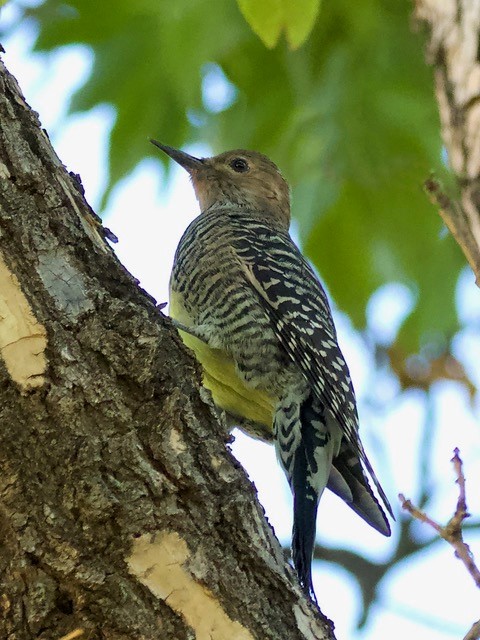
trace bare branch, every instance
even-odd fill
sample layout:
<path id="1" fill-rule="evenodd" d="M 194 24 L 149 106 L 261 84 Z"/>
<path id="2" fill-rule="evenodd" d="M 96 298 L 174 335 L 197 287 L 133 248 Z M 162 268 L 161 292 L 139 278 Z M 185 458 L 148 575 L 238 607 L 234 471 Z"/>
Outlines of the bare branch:
<path id="1" fill-rule="evenodd" d="M 409 512 L 413 518 L 427 524 L 431 527 L 445 540 L 454 548 L 456 557 L 460 559 L 473 579 L 477 587 L 480 588 L 480 571 L 476 565 L 471 551 L 468 544 L 464 542 L 463 537 L 462 527 L 464 520 L 470 516 L 467 510 L 465 484 L 465 477 L 463 471 L 463 463 L 460 457 L 458 448 L 455 448 L 452 460 L 456 477 L 456 482 L 459 487 L 459 494 L 455 512 L 446 525 L 442 526 L 421 510 L 402 494 L 398 494 L 403 509 Z M 480 637 L 480 621 L 478 621 L 472 627 L 463 640 L 475 640 Z"/>
<path id="2" fill-rule="evenodd" d="M 459 451 L 456 447 L 452 461 L 457 478 L 456 481 L 459 486 L 459 495 L 455 512 L 446 525 L 442 526 L 434 520 L 423 511 L 417 508 L 410 500 L 406 499 L 403 494 L 399 494 L 399 498 L 403 509 L 407 511 L 416 519 L 427 524 L 431 527 L 445 540 L 455 549 L 455 555 L 462 561 L 475 582 L 476 586 L 480 588 L 480 572 L 475 563 L 469 547 L 463 540 L 462 529 L 462 524 L 464 520 L 470 516 L 466 508 L 465 485 L 465 478 L 463 472 L 463 463 L 459 456 Z"/>
<path id="3" fill-rule="evenodd" d="M 432 203 L 438 207 L 439 213 L 448 229 L 462 250 L 477 278 L 477 285 L 479 282 L 480 250 L 471 231 L 469 224 L 469 220 L 464 211 L 458 202 L 452 199 L 446 194 L 438 180 L 431 175 L 424 183 L 424 188 Z"/>
<path id="4" fill-rule="evenodd" d="M 435 521 L 429 517 L 426 513 L 415 506 L 410 500 L 405 498 L 404 494 L 399 494 L 399 499 L 401 503 L 402 508 L 411 514 L 413 518 L 414 518 L 432 527 L 443 537 L 442 532 L 442 527 Z"/>
<path id="5" fill-rule="evenodd" d="M 480 588 L 480 572 L 476 565 L 471 551 L 468 544 L 463 541 L 462 528 L 463 521 L 471 515 L 467 511 L 465 491 L 465 479 L 463 471 L 463 463 L 459 456 L 459 451 L 456 447 L 452 461 L 457 478 L 456 481 L 459 487 L 459 496 L 455 513 L 445 528 L 447 535 L 446 540 L 450 542 L 455 549 L 457 557 L 462 561 L 474 580 L 477 587 Z"/>
<path id="6" fill-rule="evenodd" d="M 454 517 L 462 518 L 462 520 L 471 515 L 467 513 L 466 501 L 465 484 L 465 477 L 463 471 L 463 465 L 462 461 L 459 456 L 459 449 L 455 448 L 454 452 L 454 456 L 451 461 L 453 463 L 455 472 L 457 477 L 456 481 L 459 486 L 459 495 L 456 512 Z"/>

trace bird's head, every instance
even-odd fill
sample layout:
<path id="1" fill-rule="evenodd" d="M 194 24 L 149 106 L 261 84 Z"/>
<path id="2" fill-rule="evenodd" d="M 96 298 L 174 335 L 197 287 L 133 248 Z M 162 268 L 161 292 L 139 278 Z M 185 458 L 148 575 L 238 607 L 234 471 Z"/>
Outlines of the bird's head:
<path id="1" fill-rule="evenodd" d="M 216 204 L 221 207 L 240 207 L 264 218 L 266 222 L 287 231 L 290 223 L 290 199 L 288 185 L 275 164 L 264 155 L 255 151 L 237 150 L 229 151 L 210 158 L 197 158 L 181 151 L 152 140 L 152 143 L 163 151 L 184 168 L 190 176 L 202 212 Z"/>

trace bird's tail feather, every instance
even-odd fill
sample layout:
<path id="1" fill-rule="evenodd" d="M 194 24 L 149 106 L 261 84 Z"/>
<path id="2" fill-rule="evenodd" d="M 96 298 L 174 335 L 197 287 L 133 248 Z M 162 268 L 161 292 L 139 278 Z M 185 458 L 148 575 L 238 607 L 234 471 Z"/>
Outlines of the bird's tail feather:
<path id="1" fill-rule="evenodd" d="M 316 529 L 316 520 L 319 498 L 318 494 L 308 481 L 308 465 L 305 449 L 301 443 L 295 454 L 294 470 L 291 483 L 294 499 L 293 528 L 292 539 L 292 556 L 295 569 L 304 592 L 315 600 L 315 595 L 313 587 L 311 569 Z"/>
<path id="2" fill-rule="evenodd" d="M 300 413 L 300 423 L 301 435 L 295 451 L 291 484 L 294 500 L 294 519 L 292 539 L 292 551 L 293 561 L 301 584 L 305 592 L 316 601 L 312 582 L 311 569 L 316 529 L 316 519 L 319 501 L 329 477 L 334 445 L 331 434 L 326 425 L 324 407 L 311 395 L 302 405 Z"/>
<path id="3" fill-rule="evenodd" d="M 373 492 L 357 455 L 355 455 L 345 440 L 338 455 L 334 458 L 332 470 L 328 480 L 327 487 L 333 492 L 340 497 L 363 519 L 371 526 L 384 535 L 389 536 L 391 532 L 390 525 L 384 512 Z M 391 514 L 391 508 L 382 490 L 382 496 L 387 508 Z M 368 471 L 375 478 L 370 465 Z"/>

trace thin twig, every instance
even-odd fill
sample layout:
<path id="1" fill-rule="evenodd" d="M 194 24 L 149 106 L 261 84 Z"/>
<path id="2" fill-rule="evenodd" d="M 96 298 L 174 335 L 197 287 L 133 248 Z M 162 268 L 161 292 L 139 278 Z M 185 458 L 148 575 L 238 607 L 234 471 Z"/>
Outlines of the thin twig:
<path id="1" fill-rule="evenodd" d="M 438 207 L 440 215 L 449 230 L 462 250 L 478 280 L 480 279 L 480 249 L 477 245 L 473 235 L 467 218 L 458 201 L 452 200 L 443 189 L 439 181 L 432 174 L 424 183 L 424 188 L 432 203 Z"/>
<path id="2" fill-rule="evenodd" d="M 408 500 L 401 493 L 399 496 L 403 509 L 407 511 L 416 519 L 429 525 L 444 539 L 454 548 L 456 557 L 461 560 L 472 577 L 477 587 L 480 588 L 480 572 L 475 563 L 473 556 L 468 545 L 464 542 L 462 532 L 462 522 L 471 515 L 467 512 L 465 489 L 465 478 L 463 472 L 463 463 L 459 456 L 459 451 L 456 447 L 452 461 L 456 476 L 456 482 L 459 487 L 459 495 L 455 512 L 451 519 L 443 526 L 438 523 Z"/>
<path id="3" fill-rule="evenodd" d="M 456 515 L 463 515 L 462 519 L 471 515 L 467 513 L 466 500 L 465 481 L 465 477 L 463 471 L 463 465 L 462 461 L 459 456 L 459 449 L 455 448 L 454 452 L 454 456 L 451 461 L 453 463 L 455 472 L 457 477 L 456 481 L 459 486 L 459 496 L 457 504 Z"/>
<path id="4" fill-rule="evenodd" d="M 480 588 L 480 572 L 476 565 L 471 551 L 468 545 L 464 542 L 463 537 L 462 527 L 464 520 L 470 516 L 467 510 L 465 482 L 465 476 L 463 470 L 463 463 L 460 457 L 458 448 L 455 448 L 452 461 L 456 477 L 456 482 L 459 488 L 459 493 L 455 512 L 445 526 L 440 525 L 423 511 L 418 508 L 402 494 L 398 494 L 403 509 L 407 511 L 416 519 L 429 525 L 444 539 L 454 548 L 456 557 L 460 559 L 472 577 L 477 587 Z M 480 637 L 480 620 L 474 623 L 464 638 L 464 640 L 478 640 Z"/>
<path id="5" fill-rule="evenodd" d="M 412 503 L 410 499 L 405 498 L 404 494 L 399 494 L 399 499 L 401 503 L 402 508 L 410 513 L 412 517 L 422 522 L 427 524 L 436 530 L 439 535 L 443 537 L 442 531 L 442 527 L 435 521 L 428 516 L 425 512 L 421 510 Z"/>

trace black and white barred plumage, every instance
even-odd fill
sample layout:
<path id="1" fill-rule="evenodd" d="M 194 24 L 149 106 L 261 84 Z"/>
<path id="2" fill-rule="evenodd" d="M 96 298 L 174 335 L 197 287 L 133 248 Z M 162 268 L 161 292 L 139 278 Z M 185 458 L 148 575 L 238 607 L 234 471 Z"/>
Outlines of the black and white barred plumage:
<path id="1" fill-rule="evenodd" d="M 178 249 L 172 279 L 172 290 L 182 294 L 195 333 L 212 347 L 226 352 L 233 361 L 243 382 L 275 398 L 273 425 L 274 440 L 279 460 L 285 471 L 294 496 L 293 558 L 303 587 L 312 594 L 311 565 L 318 502 L 326 485 L 343 498 L 359 515 L 384 535 L 390 535 L 389 523 L 370 488 L 364 468 L 372 478 L 387 509 L 391 512 L 389 503 L 371 468 L 358 435 L 358 419 L 354 392 L 348 368 L 339 347 L 328 301 L 322 286 L 288 234 L 273 230 L 253 213 L 231 208 L 212 207 L 193 222 L 185 233 Z"/>
<path id="2" fill-rule="evenodd" d="M 358 419 L 355 396 L 348 368 L 339 347 L 328 301 L 321 284 L 289 236 L 290 202 L 288 185 L 273 162 L 260 153 L 242 150 L 229 151 L 211 158 L 198 158 L 154 141 L 153 143 L 188 170 L 202 211 L 184 233 L 176 252 L 170 285 L 170 312 L 186 344 L 192 348 L 203 367 L 203 383 L 211 392 L 215 402 L 233 422 L 257 437 L 274 440 L 278 458 L 285 472 L 294 497 L 294 521 L 292 543 L 293 560 L 303 590 L 314 597 L 311 575 L 311 566 L 318 502 L 326 486 L 339 496 L 368 523 L 384 535 L 391 535 L 387 516 L 370 488 L 368 476 L 372 479 L 387 511 L 391 514 L 391 508 L 366 456 L 358 434 Z"/>

